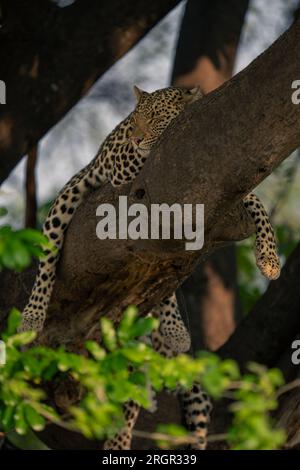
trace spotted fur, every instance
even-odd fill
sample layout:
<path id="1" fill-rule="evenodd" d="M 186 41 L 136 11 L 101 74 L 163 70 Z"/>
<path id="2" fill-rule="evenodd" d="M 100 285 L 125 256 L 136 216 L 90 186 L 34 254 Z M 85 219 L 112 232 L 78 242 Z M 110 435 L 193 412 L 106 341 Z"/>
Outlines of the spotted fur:
<path id="1" fill-rule="evenodd" d="M 205 450 L 207 443 L 207 438 L 208 428 L 210 421 L 210 417 L 212 409 L 212 404 L 207 394 L 202 389 L 199 383 L 193 385 L 191 390 L 181 394 L 183 413 L 187 428 L 195 439 L 195 441 L 191 446 L 192 449 L 197 450 Z"/>
<path id="2" fill-rule="evenodd" d="M 274 280 L 278 278 L 280 274 L 280 261 L 276 249 L 276 242 L 274 232 L 271 224 L 263 205 L 256 195 L 251 193 L 243 201 L 245 207 L 247 211 L 253 219 L 255 224 L 256 230 L 255 253 L 257 266 L 265 277 L 271 280 Z"/>
<path id="3" fill-rule="evenodd" d="M 178 116 L 188 105 L 202 97 L 199 89 L 188 90 L 175 87 L 170 87 L 150 93 L 142 91 L 135 87 L 138 102 L 134 111 L 115 128 L 104 141 L 94 159 L 64 186 L 51 208 L 44 224 L 43 232 L 51 243 L 56 247 L 56 251 L 45 250 L 44 256 L 39 265 L 37 274 L 30 298 L 23 312 L 21 330 L 42 331 L 55 279 L 55 271 L 64 239 L 65 232 L 77 208 L 91 191 L 109 181 L 114 187 L 133 181 L 143 166 L 153 146 L 172 120 Z M 160 320 L 160 328 L 152 337 L 153 346 L 160 353 L 169 357 L 188 350 L 190 346 L 190 337 L 180 316 L 175 295 L 169 298 L 162 301 L 153 312 Z M 273 231 L 270 222 L 262 205 L 255 195 L 251 194 L 244 199 L 244 206 L 256 224 L 256 239 L 255 252 L 258 267 L 267 278 L 274 279 L 279 276 L 280 270 Z M 199 443 L 196 448 L 204 448 L 209 417 L 210 401 L 198 385 L 194 385 L 193 389 L 183 395 L 183 403 L 186 413 L 186 418 L 189 429 L 199 437 Z M 126 426 L 114 439 L 107 441 L 106 448 L 126 449 L 130 447 L 132 430 L 139 412 L 137 405 L 129 401 L 125 406 Z"/>
<path id="4" fill-rule="evenodd" d="M 124 410 L 125 426 L 120 430 L 118 434 L 111 439 L 106 441 L 103 446 L 104 450 L 131 450 L 132 432 L 135 425 L 140 412 L 140 408 L 138 404 L 131 400 L 124 404 Z"/>
<path id="5" fill-rule="evenodd" d="M 177 353 L 189 351 L 191 345 L 191 341 L 189 333 L 182 320 L 175 293 L 173 293 L 170 297 L 161 301 L 157 308 L 152 311 L 152 315 L 158 317 L 159 321 L 159 330 L 164 340 L 164 344 Z"/>

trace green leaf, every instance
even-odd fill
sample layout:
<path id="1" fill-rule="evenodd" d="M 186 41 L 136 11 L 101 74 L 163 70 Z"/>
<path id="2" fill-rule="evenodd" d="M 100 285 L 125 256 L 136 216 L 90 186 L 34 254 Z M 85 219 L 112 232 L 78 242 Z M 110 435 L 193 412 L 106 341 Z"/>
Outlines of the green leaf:
<path id="1" fill-rule="evenodd" d="M 187 429 L 182 426 L 174 424 L 160 424 L 157 428 L 157 432 L 158 432 L 170 435 L 170 436 L 179 437 L 188 436 L 189 433 L 188 433 Z"/>
<path id="2" fill-rule="evenodd" d="M 8 212 L 6 208 L 2 207 L 0 207 L 0 217 L 2 217 L 6 215 L 7 215 Z"/>
<path id="3" fill-rule="evenodd" d="M 169 436 L 175 438 L 183 438 L 188 436 L 188 431 L 182 426 L 177 425 L 173 424 L 162 424 L 157 427 L 157 432 L 160 433 L 167 435 L 165 437 Z M 173 445 L 171 441 L 166 438 L 167 439 L 156 439 L 158 447 L 162 448 L 163 449 L 169 449 L 173 447 L 175 446 Z"/>
<path id="4" fill-rule="evenodd" d="M 16 262 L 15 264 L 14 254 L 9 245 L 7 245 L 3 254 L 2 255 L 2 264 L 7 268 L 13 270 L 16 268 Z"/>
<path id="5" fill-rule="evenodd" d="M 16 333 L 19 326 L 20 326 L 22 318 L 22 314 L 21 313 L 18 309 L 14 308 L 12 308 L 9 314 L 7 322 L 7 326 L 6 331 L 5 330 L 6 335 L 10 336 Z"/>
<path id="6" fill-rule="evenodd" d="M 30 258 L 30 254 L 28 250 L 21 240 L 20 240 L 16 237 L 14 237 L 11 241 L 11 246 L 10 248 L 14 255 L 15 269 L 23 269 L 29 265 L 31 260 Z"/>
<path id="7" fill-rule="evenodd" d="M 95 359 L 99 361 L 103 359 L 106 355 L 106 353 L 104 349 L 99 346 L 96 342 L 92 341 L 86 341 L 85 345 L 87 350 L 90 352 Z"/>
<path id="8" fill-rule="evenodd" d="M 15 406 L 12 406 L 6 405 L 1 417 L 1 425 L 5 431 L 7 431 L 13 428 L 14 422 L 14 420 Z"/>
<path id="9" fill-rule="evenodd" d="M 116 349 L 117 345 L 116 333 L 112 321 L 104 317 L 100 320 L 101 331 L 102 333 L 102 339 L 105 346 L 109 351 L 113 351 Z"/>
<path id="10" fill-rule="evenodd" d="M 36 431 L 40 431 L 44 429 L 45 425 L 45 420 L 33 407 L 29 405 L 25 405 L 24 409 L 25 417 L 28 423 L 32 429 Z"/>
<path id="11" fill-rule="evenodd" d="M 23 240 L 27 242 L 38 244 L 38 245 L 49 244 L 47 237 L 40 232 L 34 229 L 23 229 L 18 231 L 18 236 Z"/>
<path id="12" fill-rule="evenodd" d="M 25 331 L 16 334 L 12 336 L 7 339 L 7 346 L 11 346 L 15 347 L 24 346 L 33 342 L 36 337 L 36 332 L 32 331 Z"/>
<path id="13" fill-rule="evenodd" d="M 159 323 L 157 319 L 149 316 L 144 318 L 139 318 L 132 326 L 130 330 L 129 335 L 131 339 L 138 338 L 144 336 L 146 336 L 151 333 L 154 329 L 158 327 Z"/>
<path id="14" fill-rule="evenodd" d="M 284 383 L 284 378 L 282 373 L 281 370 L 277 369 L 270 369 L 267 374 L 270 381 L 274 388 L 275 387 L 279 387 L 283 385 Z"/>
<path id="15" fill-rule="evenodd" d="M 15 425 L 15 429 L 17 433 L 21 435 L 25 435 L 28 430 L 28 426 L 24 415 L 24 407 L 20 405 L 19 405 L 14 415 Z"/>
<path id="16" fill-rule="evenodd" d="M 133 326 L 138 314 L 138 309 L 134 306 L 129 306 L 125 311 L 123 315 L 123 317 L 119 325 L 117 333 L 118 335 L 119 340 L 123 343 L 127 342 L 132 337 L 131 332 L 131 330 Z"/>

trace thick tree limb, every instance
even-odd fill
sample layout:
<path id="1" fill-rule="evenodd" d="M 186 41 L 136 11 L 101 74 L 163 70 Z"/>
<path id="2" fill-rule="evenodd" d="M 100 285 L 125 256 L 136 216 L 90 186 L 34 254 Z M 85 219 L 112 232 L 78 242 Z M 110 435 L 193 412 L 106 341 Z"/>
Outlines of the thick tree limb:
<path id="1" fill-rule="evenodd" d="M 167 130 L 158 146 L 152 153 L 139 176 L 134 183 L 116 191 L 109 185 L 93 194 L 79 209 L 69 228 L 47 325 L 42 340 L 51 343 L 69 341 L 77 348 L 79 335 L 83 338 L 96 328 L 99 314 L 109 314 L 117 320 L 128 303 L 136 303 L 142 312 L 149 310 L 158 300 L 177 286 L 192 270 L 197 262 L 224 242 L 242 238 L 249 233 L 248 219 L 241 207 L 237 206 L 241 198 L 274 170 L 300 143 L 300 107 L 291 102 L 291 83 L 300 73 L 300 61 L 295 58 L 293 51 L 300 38 L 299 20 L 287 33 L 245 70 L 222 87 L 191 107 Z M 119 194 L 129 195 L 129 202 L 142 202 L 149 207 L 151 203 L 205 203 L 206 244 L 200 253 L 185 251 L 183 241 L 139 240 L 97 240 L 95 232 L 96 220 L 95 216 L 96 208 L 101 202 L 117 204 Z M 274 81 L 274 70 L 278 71 Z"/>
<path id="2" fill-rule="evenodd" d="M 67 8 L 60 8 L 51 0 L 1 0 L 3 18 L 0 33 L 0 78 L 5 81 L 7 88 L 7 104 L 0 107 L 0 183 L 6 178 L 15 165 L 41 138 L 89 89 L 100 76 L 135 44 L 169 11 L 178 4 L 180 0 L 159 0 L 132 2 L 124 0 L 111 0 L 103 3 L 98 0 L 78 0 Z"/>

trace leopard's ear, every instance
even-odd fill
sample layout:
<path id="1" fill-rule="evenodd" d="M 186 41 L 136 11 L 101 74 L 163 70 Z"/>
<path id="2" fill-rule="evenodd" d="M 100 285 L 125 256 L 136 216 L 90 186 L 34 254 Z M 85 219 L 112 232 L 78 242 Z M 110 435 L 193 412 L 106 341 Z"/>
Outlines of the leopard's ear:
<path id="1" fill-rule="evenodd" d="M 137 98 L 137 102 L 139 102 L 143 95 L 144 96 L 149 94 L 135 85 L 134 85 L 133 89 L 136 97 Z"/>
<path id="2" fill-rule="evenodd" d="M 200 88 L 201 87 L 196 87 L 189 90 L 186 90 L 186 91 L 183 96 L 183 100 L 188 103 L 190 103 L 198 100 L 203 97 L 203 94 Z"/>

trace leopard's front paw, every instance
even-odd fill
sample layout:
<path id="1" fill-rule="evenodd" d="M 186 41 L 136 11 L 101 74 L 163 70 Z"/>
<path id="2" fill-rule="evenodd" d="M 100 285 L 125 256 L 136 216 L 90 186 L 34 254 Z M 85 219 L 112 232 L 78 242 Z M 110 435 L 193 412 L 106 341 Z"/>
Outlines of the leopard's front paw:
<path id="1" fill-rule="evenodd" d="M 280 275 L 281 270 L 280 261 L 280 260 L 277 254 L 273 253 L 271 254 L 263 253 L 261 254 L 257 254 L 256 257 L 256 263 L 262 274 L 268 279 L 273 280 L 277 279 Z"/>

